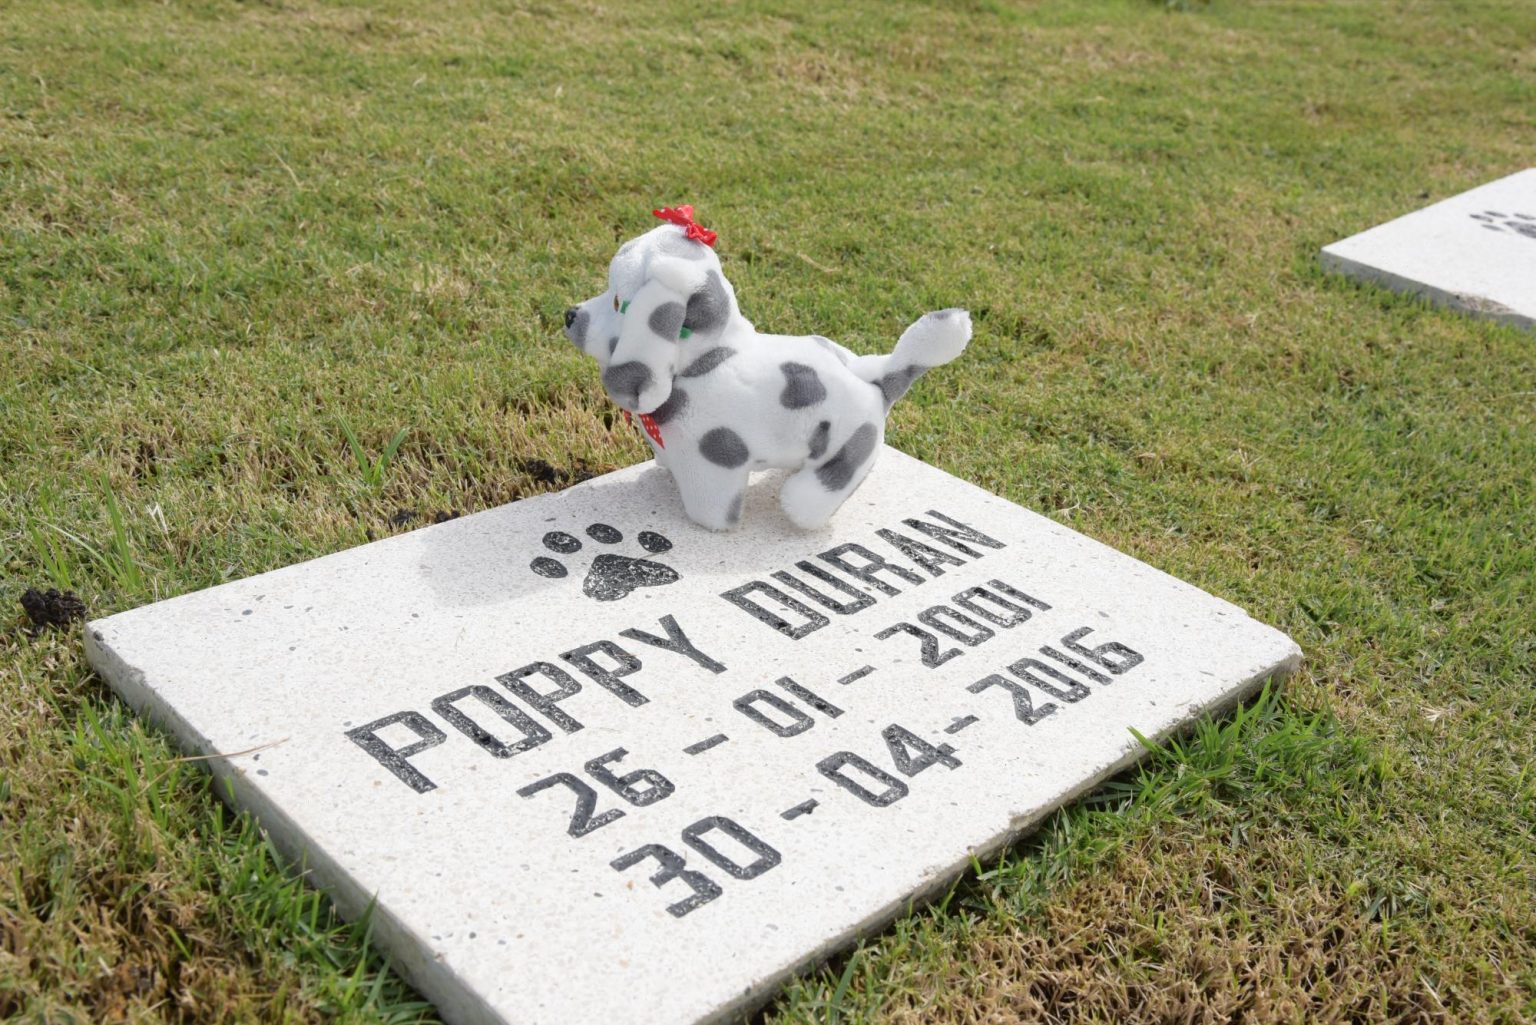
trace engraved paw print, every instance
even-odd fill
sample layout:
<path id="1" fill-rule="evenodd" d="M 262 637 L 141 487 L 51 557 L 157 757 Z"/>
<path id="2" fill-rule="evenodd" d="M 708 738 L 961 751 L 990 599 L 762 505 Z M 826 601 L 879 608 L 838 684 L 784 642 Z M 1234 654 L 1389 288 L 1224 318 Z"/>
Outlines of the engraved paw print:
<path id="1" fill-rule="evenodd" d="M 663 586 L 678 581 L 679 575 L 672 567 L 647 559 L 602 552 L 593 560 L 583 584 L 583 593 L 598 601 L 620 600 L 641 587 Z M 562 531 L 551 531 L 544 535 L 542 542 L 546 549 L 561 555 L 571 555 L 582 550 L 582 540 Z M 565 578 L 569 571 L 561 560 L 540 555 L 529 564 L 533 572 L 550 579 Z M 623 539 L 623 533 L 608 524 L 594 523 L 585 528 L 587 536 L 601 545 L 619 544 Z M 637 535 L 638 544 L 651 554 L 665 553 L 673 547 L 669 539 L 657 532 L 643 531 Z"/>
<path id="2" fill-rule="evenodd" d="M 1520 212 L 1509 214 L 1491 210 L 1480 213 L 1469 214 L 1472 219 L 1479 222 L 1485 229 L 1502 232 L 1508 231 L 1536 240 L 1536 215 Z"/>

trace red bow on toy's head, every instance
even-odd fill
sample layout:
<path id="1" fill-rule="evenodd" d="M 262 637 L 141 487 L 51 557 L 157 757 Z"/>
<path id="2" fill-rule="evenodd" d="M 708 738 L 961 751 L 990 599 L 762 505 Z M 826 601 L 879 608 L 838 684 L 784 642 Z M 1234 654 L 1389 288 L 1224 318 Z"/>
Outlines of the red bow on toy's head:
<path id="1" fill-rule="evenodd" d="M 718 234 L 701 226 L 693 219 L 693 207 L 689 205 L 682 205 L 678 207 L 653 210 L 653 215 L 668 222 L 685 228 L 685 236 L 689 239 L 701 242 L 708 246 L 713 247 Z"/>

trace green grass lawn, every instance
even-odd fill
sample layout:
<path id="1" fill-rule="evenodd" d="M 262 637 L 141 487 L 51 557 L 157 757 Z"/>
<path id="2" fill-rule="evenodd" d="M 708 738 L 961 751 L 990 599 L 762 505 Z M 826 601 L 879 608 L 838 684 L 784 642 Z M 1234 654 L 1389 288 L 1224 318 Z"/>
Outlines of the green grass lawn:
<path id="1" fill-rule="evenodd" d="M 893 414 L 890 443 L 1235 602 L 1298 639 L 1308 659 L 1284 690 L 1195 732 L 845 956 L 789 986 L 765 1013 L 768 1022 L 1536 1022 L 1536 338 L 1321 275 L 1320 245 L 1536 162 L 1536 5 L 1527 0 L 1280 0 L 638 4 L 478 1 L 351 6 L 311 2 L 13 2 L 0 6 L 0 912 L 0 1017 L 28 1022 L 435 1021 L 355 928 L 282 870 L 254 824 L 223 807 L 202 769 L 126 711 L 85 664 L 78 627 L 33 633 L 17 601 L 26 587 L 74 589 L 97 617 L 535 493 L 645 458 L 559 327 L 563 307 L 596 291 L 616 242 L 651 227 L 651 206 L 691 201 L 711 228 L 747 315 L 766 330 L 827 333 L 861 352 L 884 351 L 919 311 L 967 305 L 978 331 L 963 360 L 924 379 Z"/>

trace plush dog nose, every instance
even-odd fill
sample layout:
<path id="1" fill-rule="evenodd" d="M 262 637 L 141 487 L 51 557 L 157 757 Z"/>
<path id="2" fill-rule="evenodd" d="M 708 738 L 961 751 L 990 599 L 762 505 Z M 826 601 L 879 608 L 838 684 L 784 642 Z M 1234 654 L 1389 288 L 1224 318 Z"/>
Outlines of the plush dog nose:
<path id="1" fill-rule="evenodd" d="M 564 317 L 565 328 L 570 328 L 578 315 L 578 311 L 577 307 L 570 307 L 565 310 Z"/>

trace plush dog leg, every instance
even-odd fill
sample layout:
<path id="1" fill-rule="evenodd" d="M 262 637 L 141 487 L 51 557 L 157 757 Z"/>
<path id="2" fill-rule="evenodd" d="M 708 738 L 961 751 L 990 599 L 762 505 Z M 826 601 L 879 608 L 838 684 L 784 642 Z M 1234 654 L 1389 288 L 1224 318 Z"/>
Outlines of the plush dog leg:
<path id="1" fill-rule="evenodd" d="M 685 468 L 678 460 L 671 469 L 689 519 L 707 529 L 719 531 L 731 530 L 739 525 L 749 474 L 748 466 L 724 467 L 689 459 Z"/>
<path id="2" fill-rule="evenodd" d="M 883 423 L 872 421 L 859 426 L 837 449 L 819 463 L 808 463 L 786 480 L 781 491 L 780 502 L 786 515 L 798 528 L 815 529 L 825 524 L 841 505 L 857 488 L 872 467 L 883 438 Z"/>
<path id="3" fill-rule="evenodd" d="M 670 463 L 669 457 L 665 449 L 657 447 L 654 443 L 650 445 L 652 451 L 654 460 L 656 464 L 670 473 L 672 469 Z"/>

